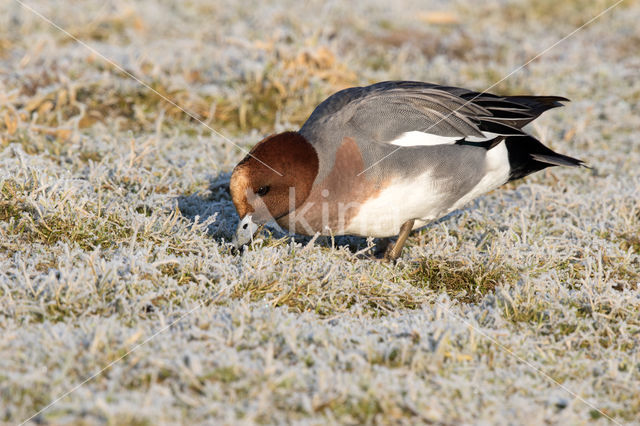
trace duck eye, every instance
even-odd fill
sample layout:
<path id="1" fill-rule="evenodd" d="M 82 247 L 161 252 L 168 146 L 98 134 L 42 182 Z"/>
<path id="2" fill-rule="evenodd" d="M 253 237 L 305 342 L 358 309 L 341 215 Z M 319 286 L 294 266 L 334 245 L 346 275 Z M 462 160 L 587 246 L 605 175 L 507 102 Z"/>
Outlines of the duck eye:
<path id="1" fill-rule="evenodd" d="M 261 197 L 266 195 L 269 191 L 270 190 L 270 186 L 261 186 L 256 192 L 257 195 L 261 196 Z"/>

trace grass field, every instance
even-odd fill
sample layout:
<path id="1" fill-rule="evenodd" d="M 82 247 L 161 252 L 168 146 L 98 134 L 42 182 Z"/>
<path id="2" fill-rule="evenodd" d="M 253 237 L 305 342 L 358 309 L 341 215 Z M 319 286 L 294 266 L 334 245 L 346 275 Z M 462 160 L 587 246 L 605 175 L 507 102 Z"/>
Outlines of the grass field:
<path id="1" fill-rule="evenodd" d="M 250 147 L 269 133 L 298 128 L 321 100 L 343 87 L 393 79 L 421 80 L 484 90 L 613 4 L 614 0 L 500 1 L 239 2 L 120 0 L 68 2 L 24 0 L 29 5 L 86 44 L 76 42 L 15 0 L 0 3 L 0 422 L 59 424 L 301 423 L 572 424 L 640 423 L 640 25 L 640 1 L 626 0 L 491 89 L 494 93 L 562 95 L 573 102 L 547 113 L 528 130 L 554 149 L 589 162 L 592 170 L 555 168 L 508 185 L 412 235 L 399 263 L 393 267 L 362 255 L 373 242 L 356 238 L 310 240 L 266 233 L 240 256 L 228 244 L 238 218 L 227 191 L 230 171 Z"/>

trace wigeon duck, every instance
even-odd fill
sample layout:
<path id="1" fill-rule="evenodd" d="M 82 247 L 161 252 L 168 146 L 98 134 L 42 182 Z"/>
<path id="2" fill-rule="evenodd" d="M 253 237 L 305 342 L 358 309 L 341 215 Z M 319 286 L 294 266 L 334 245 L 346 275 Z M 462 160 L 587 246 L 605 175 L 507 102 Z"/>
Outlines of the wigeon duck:
<path id="1" fill-rule="evenodd" d="M 275 223 L 293 233 L 308 235 L 351 235 L 381 237 L 398 236 L 396 243 L 387 251 L 386 259 L 397 259 L 410 232 L 459 208 L 475 198 L 504 184 L 551 166 L 583 166 L 584 162 L 555 152 L 521 129 L 548 109 L 561 106 L 565 98 L 556 96 L 501 96 L 422 82 L 392 81 L 342 90 L 329 97 L 316 108 L 300 130 L 272 135 L 259 142 L 234 169 L 230 181 L 230 192 L 240 220 L 235 239 L 236 246 L 246 244 L 262 224 Z"/>

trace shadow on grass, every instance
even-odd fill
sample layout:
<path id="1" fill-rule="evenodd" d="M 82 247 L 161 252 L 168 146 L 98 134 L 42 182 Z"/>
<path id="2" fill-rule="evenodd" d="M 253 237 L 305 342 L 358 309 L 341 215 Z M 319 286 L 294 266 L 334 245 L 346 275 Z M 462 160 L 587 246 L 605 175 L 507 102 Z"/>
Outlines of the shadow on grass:
<path id="1" fill-rule="evenodd" d="M 208 227 L 208 234 L 213 238 L 219 242 L 228 242 L 232 239 L 238 219 L 237 214 L 229 193 L 229 185 L 230 173 L 223 173 L 211 178 L 210 183 L 207 189 L 203 191 L 177 197 L 178 207 L 183 217 L 192 222 L 203 222 L 215 217 L 215 220 Z"/>

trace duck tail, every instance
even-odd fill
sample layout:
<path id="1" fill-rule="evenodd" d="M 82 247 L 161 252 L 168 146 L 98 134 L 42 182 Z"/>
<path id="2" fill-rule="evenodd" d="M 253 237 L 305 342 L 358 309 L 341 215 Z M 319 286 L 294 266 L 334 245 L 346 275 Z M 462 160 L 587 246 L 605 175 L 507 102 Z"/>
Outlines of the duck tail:
<path id="1" fill-rule="evenodd" d="M 555 152 L 530 135 L 519 135 L 505 137 L 505 143 L 507 148 L 510 167 L 510 172 L 509 181 L 522 178 L 530 174 L 552 166 L 589 167 L 581 160 L 577 159 L 561 154 Z"/>

